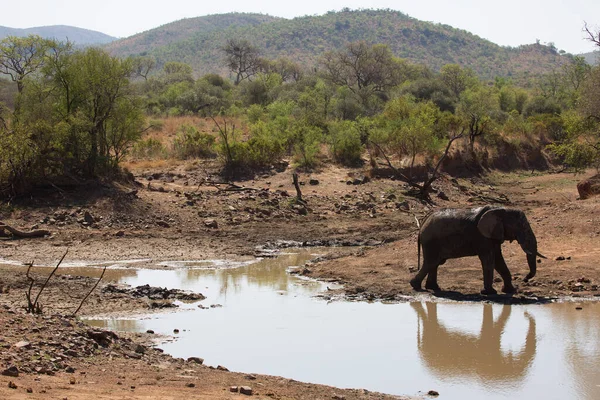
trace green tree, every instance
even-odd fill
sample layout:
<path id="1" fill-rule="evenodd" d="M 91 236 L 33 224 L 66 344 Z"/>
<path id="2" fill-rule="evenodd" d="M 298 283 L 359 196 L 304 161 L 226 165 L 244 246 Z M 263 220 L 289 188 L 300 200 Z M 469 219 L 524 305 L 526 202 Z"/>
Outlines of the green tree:
<path id="1" fill-rule="evenodd" d="M 479 86 L 471 89 L 467 89 L 461 93 L 456 113 L 461 118 L 466 129 L 466 133 L 468 136 L 469 149 L 472 155 L 474 155 L 474 146 L 476 138 L 490 132 L 493 127 L 493 120 L 492 116 L 499 108 L 498 97 L 493 88 L 483 86 Z"/>
<path id="2" fill-rule="evenodd" d="M 408 179 L 412 180 L 412 173 L 417 155 L 435 151 L 439 146 L 439 142 L 434 133 L 436 121 L 439 116 L 439 109 L 431 102 L 416 102 L 407 95 L 393 100 L 387 103 L 385 109 L 379 118 L 378 129 L 374 129 L 371 139 L 380 149 L 384 149 L 386 152 L 409 158 L 409 174 Z"/>
<path id="3" fill-rule="evenodd" d="M 0 42 L 0 73 L 7 75 L 17 84 L 18 92 L 22 94 L 24 87 L 24 81 L 26 77 L 40 70 L 44 63 L 49 49 L 58 45 L 55 41 L 44 39 L 39 36 L 33 35 L 26 37 L 21 37 L 9 36 Z"/>
<path id="4" fill-rule="evenodd" d="M 473 71 L 468 68 L 464 68 L 457 64 L 445 64 L 440 71 L 440 79 L 447 87 L 451 92 L 456 100 L 459 99 L 463 91 L 477 84 L 477 79 Z"/>

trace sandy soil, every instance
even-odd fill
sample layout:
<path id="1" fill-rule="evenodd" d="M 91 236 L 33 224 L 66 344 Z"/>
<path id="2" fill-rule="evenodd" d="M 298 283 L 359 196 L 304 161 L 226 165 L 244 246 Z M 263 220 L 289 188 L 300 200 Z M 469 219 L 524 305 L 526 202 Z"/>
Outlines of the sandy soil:
<path id="1" fill-rule="evenodd" d="M 0 221 L 24 229 L 49 229 L 53 235 L 39 239 L 0 240 L 0 259 L 54 266 L 68 248 L 67 262 L 136 259 L 170 260 L 224 258 L 246 258 L 281 245 L 280 240 L 295 241 L 305 245 L 351 245 L 353 251 L 338 254 L 334 247 L 327 257 L 307 264 L 300 273 L 313 277 L 344 282 L 343 295 L 355 299 L 378 299 L 395 300 L 434 295 L 414 292 L 407 283 L 416 270 L 416 217 L 421 217 L 434 208 L 503 204 L 525 210 L 538 240 L 540 252 L 549 258 L 540 262 L 537 276 L 527 284 L 520 280 L 527 271 L 524 254 L 517 244 L 505 244 L 502 249 L 520 292 L 516 295 L 482 298 L 478 294 L 482 286 L 481 268 L 476 257 L 452 260 L 440 268 L 439 281 L 445 292 L 435 295 L 460 300 L 517 303 L 600 296 L 600 244 L 600 197 L 577 201 L 576 182 L 583 177 L 564 174 L 491 174 L 485 178 L 455 179 L 445 177 L 436 184 L 440 196 L 434 194 L 432 203 L 424 203 L 404 194 L 408 187 L 394 180 L 373 178 L 364 180 L 360 171 L 328 167 L 317 173 L 300 176 L 305 207 L 296 203 L 290 171 L 271 171 L 232 187 L 210 174 L 211 166 L 172 166 L 170 171 L 141 170 L 133 167 L 138 185 L 96 186 L 71 191 L 51 189 L 0 211 Z M 241 374 L 215 370 L 183 360 L 175 360 L 146 345 L 144 353 L 135 353 L 137 344 L 148 345 L 149 335 L 119 337 L 105 347 L 96 346 L 90 354 L 59 352 L 52 343 L 90 340 L 89 328 L 68 317 L 97 279 L 78 277 L 52 279 L 43 295 L 44 315 L 36 317 L 24 314 L 27 267 L 0 264 L 0 319 L 7 328 L 0 337 L 0 346 L 4 346 L 2 369 L 15 364 L 24 370 L 16 377 L 0 376 L 0 398 L 124 398 L 229 398 L 241 395 L 229 392 L 229 386 L 250 386 L 259 398 L 387 398 L 382 395 L 359 390 L 351 391 L 301 383 L 275 377 L 256 376 L 254 381 Z M 81 309 L 80 316 L 112 311 L 125 312 L 151 310 L 152 299 L 104 291 L 102 282 Z M 36 370 L 32 359 L 55 359 L 49 367 L 54 376 Z M 25 339 L 31 347 L 17 349 L 14 344 Z M 37 288 L 45 277 L 35 272 Z M 16 382 L 18 389 L 8 389 L 8 381 Z M 65 373 L 67 364 L 75 369 L 75 373 Z M 62 324 L 58 333 L 52 327 L 54 323 Z"/>

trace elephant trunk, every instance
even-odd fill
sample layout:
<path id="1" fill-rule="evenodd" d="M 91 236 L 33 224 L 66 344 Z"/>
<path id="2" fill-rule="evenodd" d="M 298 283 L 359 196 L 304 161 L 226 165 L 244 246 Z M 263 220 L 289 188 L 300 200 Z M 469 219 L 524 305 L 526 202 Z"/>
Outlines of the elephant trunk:
<path id="1" fill-rule="evenodd" d="M 527 260 L 530 271 L 524 279 L 525 283 L 536 275 L 537 261 L 537 255 L 539 254 L 537 248 L 537 241 L 535 236 L 528 222 L 523 215 L 522 228 L 517 235 L 517 240 L 523 250 L 527 255 Z"/>

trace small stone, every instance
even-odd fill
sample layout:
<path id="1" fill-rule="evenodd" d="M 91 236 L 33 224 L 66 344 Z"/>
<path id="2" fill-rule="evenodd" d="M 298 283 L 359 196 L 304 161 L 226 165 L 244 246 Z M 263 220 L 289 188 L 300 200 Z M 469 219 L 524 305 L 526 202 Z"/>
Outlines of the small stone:
<path id="1" fill-rule="evenodd" d="M 30 387 L 26 389 L 26 392 L 29 393 L 33 393 L 33 389 Z"/>
<path id="2" fill-rule="evenodd" d="M 253 391 L 251 387 L 247 386 L 242 386 L 239 388 L 239 392 L 242 394 L 251 396 L 253 393 Z"/>
<path id="3" fill-rule="evenodd" d="M 204 360 L 203 358 L 197 357 L 189 357 L 188 359 L 187 357 L 187 362 L 191 363 L 202 364 L 203 364 Z"/>
<path id="4" fill-rule="evenodd" d="M 577 305 L 576 310 L 583 310 L 583 307 L 582 306 L 578 306 Z"/>
<path id="5" fill-rule="evenodd" d="M 152 330 L 150 329 L 145 332 L 149 334 L 153 334 L 156 333 Z"/>
<path id="6" fill-rule="evenodd" d="M 16 384 L 14 382 L 10 381 L 9 380 L 8 387 L 12 389 L 16 389 L 18 388 Z"/>
<path id="7" fill-rule="evenodd" d="M 309 182 L 309 184 L 315 186 L 315 185 L 319 185 L 320 181 L 319 183 L 319 180 L 315 179 L 310 179 Z"/>
<path id="8" fill-rule="evenodd" d="M 174 328 L 173 333 L 178 334 L 179 333 L 179 329 L 175 329 Z"/>
<path id="9" fill-rule="evenodd" d="M 18 341 L 14 346 L 19 349 L 24 348 L 24 349 L 28 349 L 31 348 L 31 343 L 26 341 Z"/>
<path id="10" fill-rule="evenodd" d="M 230 392 L 235 393 L 237 393 L 239 390 L 240 389 L 236 386 L 232 386 L 229 388 Z"/>
<path id="11" fill-rule="evenodd" d="M 2 371 L 2 375 L 12 377 L 18 377 L 19 375 L 19 371 L 17 367 L 15 366 L 10 366 L 10 367 Z"/>
<path id="12" fill-rule="evenodd" d="M 68 366 L 65 370 L 66 373 L 73 373 L 75 372 L 75 368 L 74 368 L 70 366 Z"/>
<path id="13" fill-rule="evenodd" d="M 434 390 L 430 390 L 428 393 L 429 396 L 439 396 L 439 392 L 438 392 Z"/>
<path id="14" fill-rule="evenodd" d="M 130 389 L 132 389 L 132 390 L 136 388 L 136 386 L 132 385 L 131 387 L 130 385 Z"/>
<path id="15" fill-rule="evenodd" d="M 135 349 L 135 352 L 139 354 L 144 354 L 146 352 L 146 348 L 142 345 L 138 344 Z"/>
<path id="16" fill-rule="evenodd" d="M 565 257 L 563 256 L 559 256 L 554 260 L 558 261 L 562 261 L 565 260 Z"/>
<path id="17" fill-rule="evenodd" d="M 69 383 L 72 385 L 76 384 L 76 379 L 73 377 L 71 377 Z"/>
<path id="18" fill-rule="evenodd" d="M 226 367 L 219 365 L 218 365 L 216 369 L 222 371 L 224 371 L 228 372 L 229 371 Z"/>
<path id="19" fill-rule="evenodd" d="M 218 224 L 216 220 L 212 219 L 206 219 L 205 221 L 204 219 L 204 224 L 206 227 L 215 229 L 218 228 Z"/>
<path id="20" fill-rule="evenodd" d="M 187 382 L 186 387 L 190 388 L 194 388 L 195 386 L 195 384 L 193 383 L 188 383 Z"/>
<path id="21" fill-rule="evenodd" d="M 332 397 L 332 399 L 337 400 L 345 400 L 346 398 L 346 397 L 342 395 L 334 394 Z"/>
<path id="22" fill-rule="evenodd" d="M 121 230 L 115 233 L 116 238 L 117 237 L 123 237 L 125 234 L 125 232 Z"/>
<path id="23" fill-rule="evenodd" d="M 256 380 L 257 378 L 256 376 L 252 374 L 249 374 L 245 376 L 246 379 L 251 380 Z"/>

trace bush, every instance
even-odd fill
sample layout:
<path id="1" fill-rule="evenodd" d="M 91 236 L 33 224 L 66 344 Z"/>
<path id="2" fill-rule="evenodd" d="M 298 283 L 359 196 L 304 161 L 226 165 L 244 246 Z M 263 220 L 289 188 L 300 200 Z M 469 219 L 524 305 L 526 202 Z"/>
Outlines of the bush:
<path id="1" fill-rule="evenodd" d="M 331 152 L 335 161 L 347 166 L 357 166 L 362 162 L 361 157 L 363 149 L 360 133 L 355 122 L 347 121 L 331 122 L 329 125 Z"/>
<path id="2" fill-rule="evenodd" d="M 174 156 L 179 159 L 198 158 L 207 158 L 215 156 L 215 137 L 209 134 L 200 131 L 195 127 L 188 125 L 182 125 L 173 142 L 172 148 Z"/>
<path id="3" fill-rule="evenodd" d="M 167 152 L 163 144 L 159 140 L 152 138 L 147 138 L 146 140 L 141 140 L 134 145 L 132 151 L 132 156 L 139 159 L 155 159 L 166 158 Z"/>

